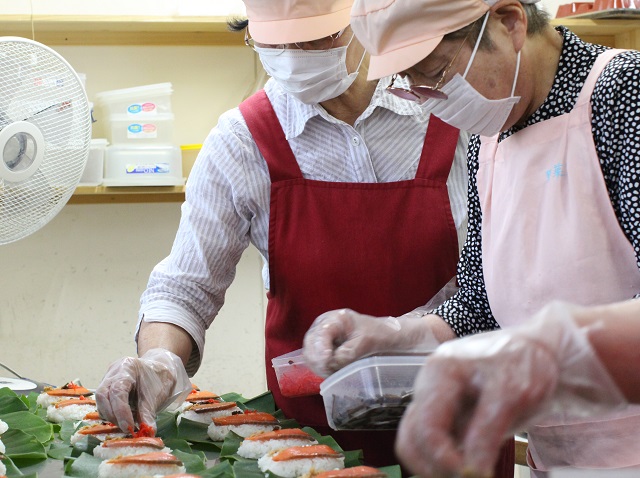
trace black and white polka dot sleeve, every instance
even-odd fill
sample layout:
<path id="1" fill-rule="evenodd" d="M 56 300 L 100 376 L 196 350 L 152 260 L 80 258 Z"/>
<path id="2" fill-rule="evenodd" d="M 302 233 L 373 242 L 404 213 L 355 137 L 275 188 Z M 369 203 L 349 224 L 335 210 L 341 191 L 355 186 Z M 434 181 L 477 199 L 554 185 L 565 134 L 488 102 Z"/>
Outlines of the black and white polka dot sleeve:
<path id="1" fill-rule="evenodd" d="M 640 257 L 640 68 L 640 51 L 629 51 L 616 56 L 607 66 L 598 80 L 591 99 L 592 109 L 592 130 L 605 181 L 614 210 L 623 231 L 633 246 L 636 254 L 636 258 Z"/>
<path id="2" fill-rule="evenodd" d="M 488 301 L 483 276 L 481 241 L 481 226 L 482 220 L 479 196 L 477 186 L 476 177 L 479 165 L 478 157 L 480 146 L 480 136 L 474 135 L 470 139 L 468 154 L 469 185 L 468 194 L 468 203 L 469 213 L 467 237 L 463 248 L 458 266 L 457 276 L 460 289 L 457 294 L 433 312 L 446 321 L 458 336 L 462 336 L 500 328 L 493 316 Z"/>

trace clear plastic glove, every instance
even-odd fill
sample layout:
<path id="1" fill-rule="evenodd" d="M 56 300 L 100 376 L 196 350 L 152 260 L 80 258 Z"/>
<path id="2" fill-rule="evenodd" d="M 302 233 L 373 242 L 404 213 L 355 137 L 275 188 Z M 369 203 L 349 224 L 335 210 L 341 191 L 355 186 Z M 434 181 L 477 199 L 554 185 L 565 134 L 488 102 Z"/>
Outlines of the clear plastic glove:
<path id="1" fill-rule="evenodd" d="M 563 417 L 586 417 L 626 404 L 626 400 L 595 353 L 588 339 L 589 332 L 594 326 L 579 328 L 571 318 L 577 309 L 562 303 L 553 303 L 546 307 L 530 321 L 519 326 L 448 342 L 439 347 L 426 361 L 416 380 L 413 400 L 402 418 L 396 443 L 396 452 L 401 461 L 413 472 L 425 477 L 434 476 L 491 476 L 503 440 L 531 424 Z"/>
<path id="2" fill-rule="evenodd" d="M 370 355 L 385 353 L 426 353 L 435 349 L 439 344 L 424 317 L 412 313 L 399 317 L 376 317 L 358 313 L 348 308 L 324 313 L 316 319 L 306 334 L 303 343 L 303 352 L 306 364 L 318 375 L 327 376 L 354 361 Z"/>
<path id="3" fill-rule="evenodd" d="M 116 424 L 123 430 L 135 429 L 135 423 L 144 423 L 156 429 L 156 414 L 175 402 L 180 402 L 184 400 L 192 388 L 188 375 L 180 358 L 168 350 L 157 348 L 148 351 L 140 358 L 126 357 L 111 364 L 95 393 L 97 405 L 100 416 Z"/>

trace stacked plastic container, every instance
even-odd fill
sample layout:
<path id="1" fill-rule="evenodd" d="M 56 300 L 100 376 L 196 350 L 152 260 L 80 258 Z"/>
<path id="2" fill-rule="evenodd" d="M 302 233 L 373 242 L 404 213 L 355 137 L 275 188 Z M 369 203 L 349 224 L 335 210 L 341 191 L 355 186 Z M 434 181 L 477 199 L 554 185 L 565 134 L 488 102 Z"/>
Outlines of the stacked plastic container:
<path id="1" fill-rule="evenodd" d="M 106 135 L 110 145 L 106 149 L 103 185 L 108 186 L 175 186 L 184 184 L 180 148 L 172 144 L 174 120 L 171 104 L 172 83 L 161 83 L 124 89 L 101 92 L 96 95 L 96 100 L 102 111 L 102 117 L 106 122 Z"/>

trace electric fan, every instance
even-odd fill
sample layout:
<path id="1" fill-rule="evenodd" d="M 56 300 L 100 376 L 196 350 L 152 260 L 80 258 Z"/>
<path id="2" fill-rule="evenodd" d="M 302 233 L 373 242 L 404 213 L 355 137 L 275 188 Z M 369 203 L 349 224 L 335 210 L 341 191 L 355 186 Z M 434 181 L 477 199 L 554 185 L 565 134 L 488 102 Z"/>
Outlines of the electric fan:
<path id="1" fill-rule="evenodd" d="M 0 244 L 6 244 L 20 239 L 38 230 L 48 222 L 61 210 L 73 193 L 81 177 L 88 155 L 91 136 L 91 125 L 89 104 L 83 87 L 75 71 L 58 53 L 40 43 L 20 37 L 0 37 Z"/>
<path id="2" fill-rule="evenodd" d="M 73 193 L 81 177 L 89 152 L 91 133 L 91 124 L 89 104 L 83 87 L 75 71 L 60 55 L 40 43 L 20 37 L 0 37 L 0 245 L 16 241 L 33 233 L 45 225 L 61 210 Z M 42 384 L 34 383 L 1 364 L 19 379 L 0 378 L 0 387 L 7 386 L 15 391 L 24 392 L 42 388 Z"/>

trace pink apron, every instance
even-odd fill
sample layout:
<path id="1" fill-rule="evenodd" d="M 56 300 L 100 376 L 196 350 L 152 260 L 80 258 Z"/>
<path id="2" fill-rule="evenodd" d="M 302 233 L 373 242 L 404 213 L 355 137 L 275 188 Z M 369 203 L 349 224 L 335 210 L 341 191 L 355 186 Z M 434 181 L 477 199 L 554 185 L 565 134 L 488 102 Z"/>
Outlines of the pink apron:
<path id="1" fill-rule="evenodd" d="M 619 225 L 607 191 L 592 135 L 590 98 L 597 80 L 605 66 L 620 50 L 609 50 L 599 56 L 571 112 L 527 127 L 498 144 L 497 137 L 482 138 L 477 179 L 482 215 L 482 254 L 485 284 L 491 309 L 501 328 L 517 324 L 529 318 L 551 300 L 561 300 L 583 305 L 593 305 L 631 299 L 640 291 L 640 276 L 633 247 Z M 640 407 L 629 407 L 623 411 L 594 419 L 548 424 L 532 427 L 529 431 L 529 461 L 539 470 L 547 470 L 553 467 L 610 468 L 626 467 L 640 464 Z"/>

